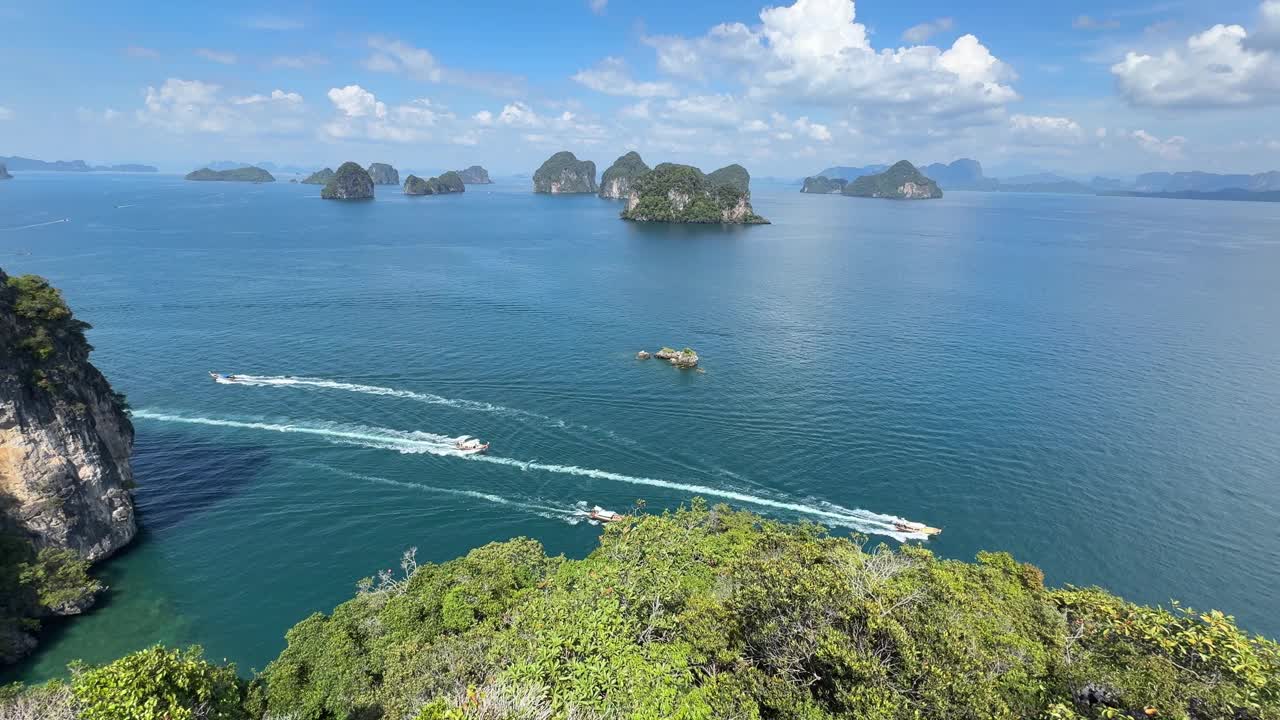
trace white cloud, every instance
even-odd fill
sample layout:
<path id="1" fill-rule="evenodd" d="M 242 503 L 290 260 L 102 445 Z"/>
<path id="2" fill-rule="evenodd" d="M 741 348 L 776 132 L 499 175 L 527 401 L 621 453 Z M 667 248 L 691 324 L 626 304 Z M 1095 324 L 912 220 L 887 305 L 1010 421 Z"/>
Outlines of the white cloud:
<path id="1" fill-rule="evenodd" d="M 591 11 L 596 14 L 599 15 L 603 14 L 607 8 L 608 0 L 588 0 L 587 4 Z"/>
<path id="2" fill-rule="evenodd" d="M 1132 105 L 1163 107 L 1247 107 L 1280 103 L 1280 1 L 1269 0 L 1261 5 L 1257 37 L 1253 37 L 1240 25 L 1216 25 L 1187 39 L 1183 45 L 1152 54 L 1128 51 L 1123 60 L 1110 67 L 1121 93 Z M 1274 51 L 1269 45 L 1276 42 Z"/>
<path id="3" fill-rule="evenodd" d="M 451 142 L 458 145 L 469 146 L 474 146 L 479 144 L 480 138 L 479 133 L 472 131 L 467 131 L 452 138 Z"/>
<path id="4" fill-rule="evenodd" d="M 1181 136 L 1173 136 L 1163 140 L 1141 129 L 1130 133 L 1129 137 L 1137 143 L 1138 147 L 1144 151 L 1168 160 L 1177 160 L 1183 158 L 1183 149 L 1186 143 L 1186 138 Z"/>
<path id="5" fill-rule="evenodd" d="M 1079 144 L 1086 137 L 1083 128 L 1075 121 L 1067 117 L 1040 116 L 1016 114 L 1009 118 L 1009 131 L 1011 138 L 1020 144 L 1034 146 L 1053 146 Z"/>
<path id="6" fill-rule="evenodd" d="M 664 114 L 668 119 L 686 123 L 720 126 L 734 125 L 738 124 L 741 104 L 734 96 L 727 94 L 708 94 L 691 96 L 666 101 Z"/>
<path id="7" fill-rule="evenodd" d="M 473 120 L 483 126 L 489 126 L 493 124 L 494 118 L 493 113 L 487 110 L 483 110 L 473 114 Z"/>
<path id="8" fill-rule="evenodd" d="M 796 130 L 812 139 L 825 142 L 831 140 L 832 136 L 829 129 L 826 125 L 810 122 L 808 118 L 802 116 L 795 121 L 793 125 Z"/>
<path id="9" fill-rule="evenodd" d="M 954 20 L 948 16 L 936 20 L 915 25 L 903 32 L 902 39 L 906 42 L 914 44 L 921 44 L 937 34 L 949 31 L 954 27 Z"/>
<path id="10" fill-rule="evenodd" d="M 400 142 L 418 142 L 430 139 L 438 126 L 454 124 L 455 116 L 446 109 L 425 98 L 417 99 L 405 104 L 389 107 L 371 92 L 358 85 L 350 85 L 340 88 L 331 88 L 326 94 L 339 115 L 321 127 L 321 134 L 332 139 L 349 139 Z"/>
<path id="11" fill-rule="evenodd" d="M 317 66 L 328 64 L 328 60 L 321 56 L 312 54 L 310 55 L 301 55 L 291 56 L 287 55 L 277 56 L 271 59 L 270 65 L 274 67 L 297 69 L 306 69 Z"/>
<path id="12" fill-rule="evenodd" d="M 638 120 L 647 119 L 651 117 L 651 109 L 649 100 L 646 100 L 622 107 L 619 111 L 620 116 L 627 119 Z"/>
<path id="13" fill-rule="evenodd" d="M 505 105 L 496 120 L 502 125 L 520 127 L 542 127 L 546 122 L 525 103 L 518 101 Z"/>
<path id="14" fill-rule="evenodd" d="M 383 72 L 403 72 L 419 79 L 431 82 L 440 82 L 443 77 L 443 70 L 431 52 L 421 48 L 416 48 L 400 41 L 379 37 L 371 37 L 368 45 L 375 50 L 375 54 L 366 60 L 365 64 L 368 69 Z"/>
<path id="15" fill-rule="evenodd" d="M 125 54 L 133 58 L 146 59 L 154 59 L 159 57 L 160 55 L 156 50 L 149 48 L 138 46 L 129 46 L 124 49 Z"/>
<path id="16" fill-rule="evenodd" d="M 302 106 L 302 97 L 296 93 L 276 89 L 269 96 L 255 95 L 222 100 L 220 85 L 169 77 L 159 88 L 147 86 L 143 107 L 134 114 L 139 123 L 177 133 L 222 133 L 244 135 L 263 133 L 292 133 L 302 129 L 302 122 L 298 114 Z M 103 113 L 103 119 L 113 120 L 115 111 L 109 109 Z"/>
<path id="17" fill-rule="evenodd" d="M 216 63 L 229 65 L 237 62 L 237 56 L 233 53 L 217 51 L 205 48 L 201 48 L 194 51 L 196 55 Z"/>
<path id="18" fill-rule="evenodd" d="M 639 82 L 632 79 L 627 71 L 627 65 L 623 59 L 611 56 L 603 59 L 593 68 L 580 71 L 572 76 L 573 80 L 589 88 L 606 94 L 637 97 L 669 97 L 677 94 L 676 88 L 669 82 Z"/>
<path id="19" fill-rule="evenodd" d="M 0 121 L 9 120 L 13 118 L 15 114 L 12 110 L 4 106 L 0 106 Z"/>
<path id="20" fill-rule="evenodd" d="M 701 37 L 663 36 L 645 38 L 657 52 L 658 67 L 669 74 L 698 78 L 729 73 L 725 79 L 743 84 L 748 99 L 767 100 L 778 98 L 839 107 L 855 106 L 866 112 L 878 109 L 931 114 L 955 119 L 957 115 L 999 109 L 1019 96 L 1009 84 L 1015 74 L 972 35 L 962 35 L 947 49 L 923 45 L 893 49 L 875 49 L 871 44 L 866 26 L 855 21 L 855 5 L 849 0 L 798 0 L 790 6 L 767 8 L 760 13 L 761 24 L 752 28 L 740 23 L 720 24 Z"/>
<path id="21" fill-rule="evenodd" d="M 740 131 L 747 133 L 756 133 L 767 132 L 769 129 L 769 125 L 761 120 L 757 119 L 753 119 L 744 123 L 739 127 Z"/>
<path id="22" fill-rule="evenodd" d="M 232 97 L 231 102 L 235 105 L 252 105 L 273 102 L 277 102 L 289 104 L 301 104 L 304 98 L 299 94 L 295 92 L 287 92 L 277 89 L 272 91 L 270 95 L 257 94 L 241 97 Z"/>

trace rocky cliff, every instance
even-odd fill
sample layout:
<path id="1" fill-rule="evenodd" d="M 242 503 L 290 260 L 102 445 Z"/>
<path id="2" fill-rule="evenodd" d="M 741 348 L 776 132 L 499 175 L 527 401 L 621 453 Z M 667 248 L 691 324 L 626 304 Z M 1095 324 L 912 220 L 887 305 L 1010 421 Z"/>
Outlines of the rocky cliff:
<path id="1" fill-rule="evenodd" d="M 539 167 L 533 176 L 534 192 L 555 194 L 582 193 L 595 193 L 597 189 L 595 164 L 591 161 L 579 161 L 572 152 L 562 151 L 553 155 Z"/>
<path id="2" fill-rule="evenodd" d="M 101 586 L 86 574 L 88 563 L 107 557 L 129 543 L 136 534 L 130 461 L 134 433 L 122 399 L 87 358 L 91 349 L 83 335 L 88 325 L 75 319 L 56 289 L 37 276 L 9 277 L 0 269 L 0 663 L 14 661 L 35 646 L 34 633 L 40 616 L 77 614 L 90 605 Z"/>
<path id="3" fill-rule="evenodd" d="M 847 183 L 846 179 L 840 178 L 831 178 L 820 176 L 805 177 L 801 191 L 802 193 L 835 194 L 842 192 Z"/>
<path id="4" fill-rule="evenodd" d="M 6 167 L 3 163 L 0 163 L 0 180 L 12 179 L 12 175 L 9 174 Z"/>
<path id="5" fill-rule="evenodd" d="M 634 182 L 651 170 L 636 151 L 630 151 L 617 159 L 602 175 L 599 191 L 600 197 L 612 199 L 628 199 Z"/>
<path id="6" fill-rule="evenodd" d="M 399 185 L 400 183 L 398 171 L 390 165 L 385 163 L 373 163 L 368 167 L 367 171 L 375 185 Z"/>
<path id="7" fill-rule="evenodd" d="M 342 200 L 351 199 L 372 199 L 374 195 L 374 183 L 368 172 L 356 163 L 352 162 L 344 162 L 321 191 L 321 198 Z"/>
<path id="8" fill-rule="evenodd" d="M 491 184 L 492 182 L 486 169 L 478 165 L 474 165 L 462 170 L 456 171 L 465 184 Z"/>
<path id="9" fill-rule="evenodd" d="M 465 192 L 465 185 L 462 177 L 456 171 L 448 171 L 437 177 L 433 177 L 426 180 L 411 174 L 405 181 L 403 190 L 405 195 L 433 195 Z"/>
<path id="10" fill-rule="evenodd" d="M 848 183 L 842 191 L 844 195 L 860 197 L 898 199 L 933 199 L 942 197 L 942 191 L 934 181 L 921 173 L 909 162 L 904 160 L 895 164 L 883 173 L 860 177 Z"/>
<path id="11" fill-rule="evenodd" d="M 741 166 L 732 165 L 707 175 L 695 167 L 670 163 L 662 163 L 636 181 L 627 199 L 627 208 L 620 214 L 623 219 L 645 222 L 755 224 L 768 224 L 767 220 L 755 213 L 750 203 L 749 176 Z"/>
<path id="12" fill-rule="evenodd" d="M 319 171 L 314 172 L 305 179 L 301 181 L 304 184 L 325 185 L 334 178 L 335 172 L 330 168 L 327 167 Z"/>

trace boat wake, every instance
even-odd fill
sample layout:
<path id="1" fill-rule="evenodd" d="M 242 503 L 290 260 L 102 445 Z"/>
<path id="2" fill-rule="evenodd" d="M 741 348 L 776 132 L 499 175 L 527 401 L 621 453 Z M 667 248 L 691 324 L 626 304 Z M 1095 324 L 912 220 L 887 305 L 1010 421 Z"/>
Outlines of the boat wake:
<path id="1" fill-rule="evenodd" d="M 575 526 L 583 519 L 577 505 L 561 507 L 476 491 L 455 489 L 402 481 L 347 471 L 322 464 L 303 461 L 297 464 L 325 471 L 350 479 L 411 489 L 428 493 L 458 496 L 516 509 L 544 518 L 561 521 Z"/>
<path id="2" fill-rule="evenodd" d="M 541 422 L 560 427 L 566 427 L 566 422 L 545 415 L 484 402 L 449 398 L 433 394 L 386 387 L 345 382 L 321 378 L 289 376 L 265 376 L 236 374 L 232 377 L 220 377 L 215 380 L 221 384 L 229 384 L 266 387 L 316 388 L 359 393 L 369 395 L 403 398 L 434 405 L 446 406 L 465 410 L 503 415 Z"/>
<path id="3" fill-rule="evenodd" d="M 35 228 L 58 224 L 70 222 L 71 218 L 64 218 L 54 220 L 15 227 L 3 228 L 3 230 L 10 231 L 15 231 Z"/>
<path id="4" fill-rule="evenodd" d="M 516 459 L 486 454 L 466 454 L 455 447 L 458 437 L 422 432 L 329 423 L 277 423 L 198 417 L 136 409 L 132 414 L 135 419 L 307 435 L 321 438 L 334 443 L 389 450 L 407 454 L 429 454 L 511 467 L 526 471 L 530 470 L 666 489 L 681 493 L 727 500 L 802 516 L 828 525 L 845 527 L 861 532 L 892 537 L 900 541 L 928 538 L 924 534 L 897 531 L 893 524 L 905 522 L 903 518 L 828 503 L 810 504 L 754 495 L 734 490 L 692 483 L 681 483 L 658 478 L 628 475 L 600 469 Z"/>

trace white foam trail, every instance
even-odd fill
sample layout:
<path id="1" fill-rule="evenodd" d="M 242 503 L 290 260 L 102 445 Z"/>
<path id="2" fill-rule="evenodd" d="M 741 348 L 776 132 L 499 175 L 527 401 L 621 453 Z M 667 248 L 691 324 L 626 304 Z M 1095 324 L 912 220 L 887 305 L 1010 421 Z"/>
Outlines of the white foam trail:
<path id="1" fill-rule="evenodd" d="M 352 479 L 401 487 L 432 493 L 446 494 L 480 500 L 494 504 L 518 508 L 541 517 L 575 523 L 577 519 L 575 508 L 561 508 L 535 504 L 484 492 L 444 488 L 423 484 L 400 481 L 382 477 L 351 472 L 317 463 L 303 462 L 298 464 L 332 473 Z"/>
<path id="2" fill-rule="evenodd" d="M 386 396 L 410 399 L 425 403 L 452 407 L 467 410 L 517 416 L 538 420 L 563 427 L 565 423 L 545 415 L 483 402 L 448 398 L 437 395 L 387 387 L 344 382 L 321 378 L 286 376 L 263 376 L 236 374 L 233 379 L 219 378 L 218 383 L 271 387 L 305 387 L 329 389 L 379 396 Z"/>
<path id="3" fill-rule="evenodd" d="M 63 218 L 61 219 L 38 223 L 3 229 L 10 231 L 14 231 L 34 228 L 63 223 L 70 222 L 70 218 Z"/>
<path id="4" fill-rule="evenodd" d="M 893 523 L 905 521 L 899 517 L 825 503 L 821 507 L 757 496 L 731 490 L 690 483 L 681 483 L 655 478 L 631 476 L 609 471 L 575 466 L 519 460 L 486 454 L 482 455 L 461 453 L 453 446 L 458 438 L 417 431 L 408 432 L 389 429 L 328 424 L 306 425 L 238 421 L 176 415 L 136 409 L 133 418 L 231 428 L 265 430 L 286 433 L 295 433 L 321 437 L 334 442 L 415 454 L 424 453 L 507 466 L 527 471 L 531 469 L 554 473 L 667 489 L 694 495 L 715 497 L 817 518 L 828 524 L 847 527 L 863 532 L 889 536 L 899 540 L 928 538 L 920 533 L 903 533 L 894 529 Z"/>

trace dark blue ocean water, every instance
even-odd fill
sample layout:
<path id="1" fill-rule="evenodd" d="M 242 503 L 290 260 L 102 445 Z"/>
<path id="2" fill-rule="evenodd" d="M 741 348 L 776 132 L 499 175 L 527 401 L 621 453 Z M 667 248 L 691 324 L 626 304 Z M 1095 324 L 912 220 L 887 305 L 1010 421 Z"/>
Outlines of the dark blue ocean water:
<path id="1" fill-rule="evenodd" d="M 56 283 L 93 330 L 94 360 L 135 408 L 137 493 L 143 532 L 135 547 L 103 568 L 111 593 L 91 615 L 55 626 L 21 674 L 31 680 L 55 674 L 73 657 L 99 662 L 154 642 L 203 644 L 210 656 L 260 668 L 281 649 L 286 628 L 351 596 L 358 578 L 395 565 L 408 545 L 424 560 L 445 560 L 483 543 L 526 534 L 554 552 L 582 556 L 596 544 L 599 529 L 573 520 L 575 502 L 626 510 L 639 497 L 656 511 L 701 495 L 791 520 L 823 521 L 890 542 L 886 517 L 902 516 L 946 528 L 929 546 L 949 558 L 997 548 L 1043 567 L 1051 583 L 1098 584 L 1134 600 L 1221 607 L 1251 630 L 1280 636 L 1280 280 L 1280 205 L 956 192 L 937 202 L 902 203 L 802 195 L 789 188 L 756 187 L 755 205 L 774 225 L 737 229 L 643 226 L 619 221 L 617 204 L 591 197 L 538 197 L 517 186 L 470 187 L 463 196 L 406 198 L 385 187 L 372 203 L 321 202 L 312 186 L 188 183 L 174 177 L 26 175 L 0 186 L 0 263 L 9 273 L 38 272 Z M 697 348 L 706 373 L 683 372 L 633 354 L 665 344 Z M 464 434 L 492 441 L 487 461 L 448 454 L 447 438 Z M 251 374 L 254 385 L 215 385 L 206 370 Z"/>

